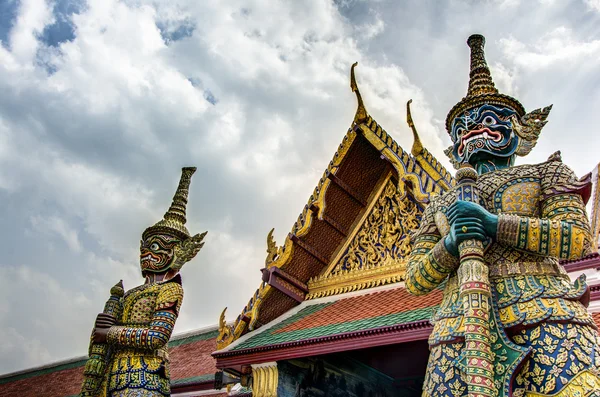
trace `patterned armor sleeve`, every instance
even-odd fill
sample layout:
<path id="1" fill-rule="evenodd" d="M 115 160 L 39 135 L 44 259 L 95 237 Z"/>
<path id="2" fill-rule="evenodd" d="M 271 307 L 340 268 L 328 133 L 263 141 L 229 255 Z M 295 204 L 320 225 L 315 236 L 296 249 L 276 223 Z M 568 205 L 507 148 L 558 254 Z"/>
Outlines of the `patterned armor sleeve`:
<path id="1" fill-rule="evenodd" d="M 459 264 L 458 258 L 450 254 L 446 248 L 434 220 L 434 205 L 429 205 L 425 210 L 422 219 L 420 227 L 414 237 L 414 243 L 411 253 L 407 259 L 407 270 L 405 280 L 406 289 L 411 293 L 415 295 L 423 295 L 429 292 L 438 286 Z"/>
<path id="2" fill-rule="evenodd" d="M 577 259 L 590 253 L 592 248 L 592 237 L 584 203 L 580 193 L 586 186 L 588 182 L 578 182 L 571 170 L 559 162 L 542 181 L 542 193 L 541 218 L 535 218 L 506 214 L 500 214 L 498 218 L 497 240 L 501 243 L 521 250 L 562 259 Z"/>
<path id="3" fill-rule="evenodd" d="M 109 329 L 106 342 L 110 345 L 117 345 L 150 350 L 155 350 L 160 348 L 167 344 L 169 340 L 174 327 L 183 298 L 183 288 L 178 282 L 167 282 L 162 287 L 157 297 L 155 310 L 150 323 L 146 326 L 137 327 L 121 326 L 113 326 Z"/>

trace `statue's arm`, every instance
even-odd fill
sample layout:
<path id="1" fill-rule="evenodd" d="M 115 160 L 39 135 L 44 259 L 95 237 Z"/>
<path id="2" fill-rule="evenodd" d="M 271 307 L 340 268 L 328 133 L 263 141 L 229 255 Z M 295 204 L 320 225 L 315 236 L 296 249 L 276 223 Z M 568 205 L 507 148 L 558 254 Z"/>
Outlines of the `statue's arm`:
<path id="1" fill-rule="evenodd" d="M 444 281 L 449 274 L 458 267 L 459 263 L 458 258 L 449 252 L 435 224 L 433 206 L 429 205 L 426 209 L 423 215 L 420 227 L 414 237 L 413 247 L 411 253 L 407 259 L 407 268 L 405 280 L 406 289 L 411 293 L 415 295 L 423 295 L 437 287 L 440 283 Z"/>
<path id="2" fill-rule="evenodd" d="M 584 186 L 584 182 L 579 182 L 571 170 L 562 164 L 550 175 L 542 185 L 542 190 L 544 197 L 541 207 L 541 218 L 534 218 L 505 214 L 498 215 L 497 241 L 521 250 L 562 259 L 577 259 L 590 253 L 592 249 L 592 237 L 588 218 L 582 197 L 579 193 Z"/>
<path id="3" fill-rule="evenodd" d="M 111 345 L 117 345 L 151 350 L 155 350 L 160 348 L 167 344 L 171 336 L 183 298 L 183 290 L 180 284 L 176 282 L 171 282 L 164 285 L 158 295 L 156 306 L 151 322 L 146 326 L 139 327 L 117 326 L 112 326 L 109 330 L 107 336 L 107 343 Z"/>

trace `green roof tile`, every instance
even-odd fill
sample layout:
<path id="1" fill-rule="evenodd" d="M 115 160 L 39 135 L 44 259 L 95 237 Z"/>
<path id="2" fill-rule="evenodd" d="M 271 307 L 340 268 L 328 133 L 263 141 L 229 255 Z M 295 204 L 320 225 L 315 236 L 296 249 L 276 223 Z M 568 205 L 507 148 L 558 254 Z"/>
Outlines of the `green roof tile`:
<path id="1" fill-rule="evenodd" d="M 295 315 L 267 330 L 237 345 L 233 350 L 238 350 L 273 345 L 277 344 L 333 335 L 401 324 L 430 319 L 437 306 L 364 319 L 297 330 L 287 332 L 273 333 L 276 331 L 299 320 L 307 315 L 315 312 L 330 304 L 314 305 L 315 306 L 320 306 L 317 310 L 312 306 L 307 307 Z M 309 313 L 309 309 L 313 309 Z"/>
<path id="2" fill-rule="evenodd" d="M 210 374 L 206 374 L 204 375 L 175 380 L 171 381 L 171 385 L 174 386 L 191 383 L 213 381 L 214 379 L 214 374 L 212 373 Z"/>
<path id="3" fill-rule="evenodd" d="M 212 339 L 217 337 L 219 333 L 218 328 L 217 330 L 211 331 L 204 333 L 191 336 L 179 339 L 171 340 L 168 345 L 170 348 L 199 341 L 205 340 Z"/>

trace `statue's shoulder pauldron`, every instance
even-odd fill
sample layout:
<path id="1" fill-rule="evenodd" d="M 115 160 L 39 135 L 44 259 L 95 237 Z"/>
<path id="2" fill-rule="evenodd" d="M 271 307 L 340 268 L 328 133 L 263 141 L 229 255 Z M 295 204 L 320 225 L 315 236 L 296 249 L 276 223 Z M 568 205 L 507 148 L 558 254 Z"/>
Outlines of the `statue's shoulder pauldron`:
<path id="1" fill-rule="evenodd" d="M 542 201 L 555 195 L 562 194 L 576 194 L 581 195 L 584 203 L 588 202 L 592 189 L 592 182 L 591 173 L 578 180 L 573 171 L 559 159 L 551 159 L 544 163 L 537 165 L 540 169 L 542 196 Z"/>
<path id="2" fill-rule="evenodd" d="M 179 274 L 172 279 L 160 284 L 156 305 L 156 310 L 167 309 L 174 309 L 177 314 L 180 308 L 183 298 L 183 289 L 181 283 L 180 275 Z"/>

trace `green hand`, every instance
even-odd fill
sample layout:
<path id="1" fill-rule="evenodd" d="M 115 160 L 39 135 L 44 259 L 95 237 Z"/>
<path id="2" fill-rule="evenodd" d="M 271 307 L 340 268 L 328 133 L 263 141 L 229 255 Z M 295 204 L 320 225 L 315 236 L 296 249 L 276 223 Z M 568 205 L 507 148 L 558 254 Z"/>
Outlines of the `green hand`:
<path id="1" fill-rule="evenodd" d="M 463 241 L 472 240 L 487 241 L 487 234 L 483 223 L 478 218 L 474 218 L 460 218 L 450 225 L 450 231 L 446 237 L 445 236 L 444 244 L 447 250 L 454 256 L 458 257 L 458 247 Z"/>
<path id="2" fill-rule="evenodd" d="M 458 220 L 463 219 L 476 219 L 480 221 L 485 231 L 485 235 L 495 239 L 497 232 L 498 217 L 488 211 L 480 205 L 472 202 L 463 201 L 459 200 L 450 206 L 446 214 L 449 223 L 452 224 Z"/>

